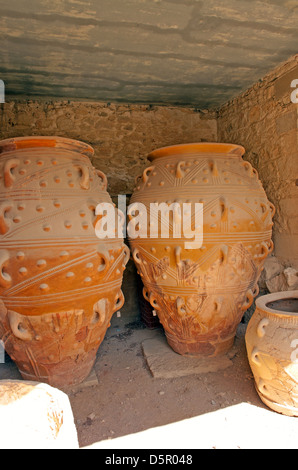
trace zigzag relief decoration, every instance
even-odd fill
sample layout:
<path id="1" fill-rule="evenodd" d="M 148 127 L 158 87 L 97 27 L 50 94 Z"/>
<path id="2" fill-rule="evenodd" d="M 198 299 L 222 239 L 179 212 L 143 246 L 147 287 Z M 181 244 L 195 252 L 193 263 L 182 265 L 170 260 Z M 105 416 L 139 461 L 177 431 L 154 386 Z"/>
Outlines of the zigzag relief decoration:
<path id="1" fill-rule="evenodd" d="M 134 260 L 145 287 L 144 292 L 163 324 L 169 343 L 177 353 L 188 355 L 215 355 L 224 353 L 231 347 L 237 326 L 244 312 L 251 304 L 258 291 L 257 283 L 264 261 L 273 248 L 271 237 L 274 208 L 267 198 L 256 172 L 248 162 L 242 160 L 243 148 L 234 144 L 197 143 L 176 145 L 155 150 L 148 157 L 151 163 L 138 180 L 130 204 L 142 203 L 147 211 L 152 211 L 152 204 L 156 206 L 152 217 L 147 219 L 147 237 L 129 238 Z M 186 243 L 182 231 L 177 231 L 184 217 L 195 235 L 196 230 L 202 230 L 202 237 L 195 247 Z M 203 226 L 196 225 L 195 211 L 175 211 L 174 204 L 202 205 Z M 161 212 L 162 204 L 168 207 L 169 215 Z M 155 230 L 150 230 L 152 223 Z"/>
<path id="2" fill-rule="evenodd" d="M 24 379 L 45 381 L 53 386 L 62 387 L 81 382 L 87 377 L 94 363 L 97 351 L 109 326 L 112 315 L 122 307 L 124 299 L 121 289 L 124 270 L 129 257 L 129 251 L 123 242 L 123 238 L 101 239 L 94 233 L 97 221 L 96 208 L 100 202 L 112 204 L 112 200 L 106 191 L 107 181 L 105 174 L 93 167 L 89 158 L 95 152 L 88 144 L 58 137 L 31 137 L 12 139 L 0 142 L 0 251 L 0 335 L 7 351 L 16 363 Z"/>

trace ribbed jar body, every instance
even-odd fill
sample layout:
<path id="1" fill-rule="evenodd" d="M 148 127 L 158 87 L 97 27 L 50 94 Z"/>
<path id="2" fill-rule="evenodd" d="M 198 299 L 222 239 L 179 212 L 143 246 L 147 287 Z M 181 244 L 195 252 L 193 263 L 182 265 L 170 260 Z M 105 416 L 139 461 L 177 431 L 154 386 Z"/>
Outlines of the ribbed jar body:
<path id="1" fill-rule="evenodd" d="M 298 291 L 287 291 L 274 293 L 259 297 L 256 301 L 256 309 L 248 325 L 245 338 L 249 363 L 254 376 L 256 389 L 262 401 L 273 410 L 289 416 L 298 416 Z"/>
<path id="2" fill-rule="evenodd" d="M 175 203 L 192 209 L 190 215 L 182 209 L 180 213 L 181 237 L 176 229 L 179 218 L 179 212 L 167 218 L 158 211 L 153 211 L 153 217 L 147 217 L 147 237 L 129 237 L 135 263 L 144 283 L 144 294 L 156 311 L 165 330 L 168 342 L 175 351 L 183 355 L 201 355 L 212 356 L 225 353 L 233 344 L 236 329 L 245 311 L 251 304 L 258 291 L 258 280 L 265 259 L 272 250 L 273 244 L 271 239 L 274 208 L 267 198 L 256 171 L 242 159 L 244 148 L 233 144 L 199 143 L 177 145 L 156 150 L 148 156 L 151 164 L 137 180 L 130 205 L 143 203 L 148 214 L 162 203 L 167 204 L 169 208 Z M 201 243 L 189 245 L 191 231 L 195 234 L 197 229 L 202 231 Z M 196 225 L 196 215 L 200 209 L 203 216 L 200 227 Z M 140 215 L 130 214 L 130 224 L 134 224 L 134 218 Z M 169 230 L 169 237 L 163 235 L 166 225 Z M 189 217 L 189 224 L 183 225 Z M 183 229 L 189 225 L 188 232 Z M 153 225 L 158 231 L 151 230 Z"/>
<path id="3" fill-rule="evenodd" d="M 96 207 L 101 202 L 113 203 L 106 190 L 107 184 L 105 175 L 93 167 L 89 158 L 94 154 L 93 149 L 85 143 L 59 137 L 27 137 L 0 141 L 0 336 L 8 353 L 17 364 L 24 379 L 41 381 L 57 387 L 80 382 L 90 373 L 99 345 L 103 339 L 113 313 L 120 308 L 124 300 L 121 290 L 122 276 L 129 250 L 123 243 L 123 238 L 100 239 L 95 235 Z"/>

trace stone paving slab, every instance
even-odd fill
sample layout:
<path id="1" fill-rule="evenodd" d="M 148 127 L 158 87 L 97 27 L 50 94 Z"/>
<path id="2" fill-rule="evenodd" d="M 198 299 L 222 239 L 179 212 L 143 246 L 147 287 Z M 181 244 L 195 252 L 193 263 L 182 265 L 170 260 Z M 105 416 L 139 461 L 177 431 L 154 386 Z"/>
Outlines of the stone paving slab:
<path id="1" fill-rule="evenodd" d="M 208 358 L 184 357 L 174 352 L 168 344 L 165 335 L 161 331 L 156 331 L 156 335 L 153 339 L 143 340 L 142 345 L 143 353 L 149 368 L 154 378 L 161 378 L 166 379 L 204 373 L 221 371 L 233 365 L 230 358 L 231 354 L 214 358 Z"/>

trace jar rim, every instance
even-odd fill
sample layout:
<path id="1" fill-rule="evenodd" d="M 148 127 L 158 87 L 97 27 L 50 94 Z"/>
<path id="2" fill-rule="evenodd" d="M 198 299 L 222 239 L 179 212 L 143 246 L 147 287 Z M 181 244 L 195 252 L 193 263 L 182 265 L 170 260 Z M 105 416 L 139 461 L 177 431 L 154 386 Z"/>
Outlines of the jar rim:
<path id="1" fill-rule="evenodd" d="M 294 300 L 298 302 L 298 289 L 293 291 L 285 291 L 277 292 L 261 296 L 256 299 L 256 307 L 270 314 L 278 316 L 289 317 L 294 318 L 298 318 L 298 311 L 294 311 L 284 310 L 280 308 L 274 308 L 274 303 L 280 301 Z M 271 306 L 268 305 L 271 304 Z"/>
<path id="2" fill-rule="evenodd" d="M 245 152 L 245 148 L 241 145 L 229 143 L 207 142 L 193 142 L 195 143 L 190 143 L 173 145 L 159 148 L 149 153 L 148 160 L 152 161 L 158 158 L 167 156 L 184 155 L 184 156 L 191 155 L 199 155 L 197 154 L 209 155 L 207 154 L 228 157 L 232 156 L 241 157 Z"/>
<path id="3" fill-rule="evenodd" d="M 7 139 L 0 141 L 0 154 L 17 150 L 30 149 L 42 147 L 50 148 L 63 149 L 76 152 L 89 157 L 94 155 L 94 149 L 88 144 L 84 142 L 78 140 L 57 136 L 28 136 L 24 137 L 16 137 Z"/>

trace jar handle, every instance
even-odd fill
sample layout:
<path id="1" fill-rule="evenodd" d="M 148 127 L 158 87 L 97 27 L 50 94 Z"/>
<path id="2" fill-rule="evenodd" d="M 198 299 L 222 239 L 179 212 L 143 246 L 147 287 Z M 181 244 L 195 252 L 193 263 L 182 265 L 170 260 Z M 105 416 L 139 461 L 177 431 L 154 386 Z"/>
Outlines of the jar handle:
<path id="1" fill-rule="evenodd" d="M 152 307 L 156 310 L 160 310 L 160 308 L 155 297 L 153 292 L 151 292 L 149 297 L 149 301 Z"/>
<path id="2" fill-rule="evenodd" d="M 97 175 L 101 178 L 103 184 L 103 188 L 106 192 L 108 185 L 108 181 L 106 175 L 100 170 L 96 170 Z"/>
<path id="3" fill-rule="evenodd" d="M 82 174 L 80 184 L 81 188 L 87 190 L 90 188 L 90 178 L 89 171 L 88 167 L 84 165 L 80 165 L 76 164 L 75 166 L 80 170 Z"/>
<path id="4" fill-rule="evenodd" d="M 276 209 L 273 203 L 269 201 L 269 205 L 271 212 L 271 218 L 273 218 L 275 214 L 276 210 Z"/>
<path id="5" fill-rule="evenodd" d="M 264 240 L 261 244 L 262 250 L 261 254 L 259 255 L 258 260 L 261 261 L 265 259 L 268 255 L 270 253 L 269 249 L 270 251 L 271 244 L 269 248 L 266 242 L 265 244 Z"/>
<path id="6" fill-rule="evenodd" d="M 96 302 L 93 307 L 93 317 L 91 321 L 91 328 L 95 326 L 102 326 L 106 320 L 106 316 L 107 304 L 108 303 L 107 299 L 103 298 Z"/>
<path id="7" fill-rule="evenodd" d="M 267 216 L 269 213 L 270 208 L 267 204 L 263 203 L 261 203 L 261 208 L 263 212 L 262 219 L 263 223 L 266 220 Z"/>
<path id="8" fill-rule="evenodd" d="M 228 219 L 228 206 L 226 202 L 225 198 L 221 197 L 220 199 L 221 217 L 221 222 L 226 222 Z"/>
<path id="9" fill-rule="evenodd" d="M 249 161 L 244 161 L 243 164 L 244 168 L 245 166 L 246 171 L 249 171 L 250 173 L 250 177 L 256 176 L 258 179 L 258 173 L 256 169 L 252 167 L 252 166 Z"/>
<path id="10" fill-rule="evenodd" d="M 130 258 L 130 250 L 128 246 L 126 245 L 124 245 L 123 252 L 124 256 L 123 263 L 124 268 L 128 262 Z"/>
<path id="11" fill-rule="evenodd" d="M 242 305 L 241 310 L 244 311 L 245 311 L 251 306 L 254 299 L 254 297 L 253 293 L 251 289 L 249 289 L 246 293 L 246 300 L 244 304 Z"/>
<path id="12" fill-rule="evenodd" d="M 10 223 L 9 223 L 8 219 L 5 218 L 5 213 L 13 208 L 13 203 L 10 201 L 7 200 L 0 204 L 0 234 L 5 235 L 8 231 L 10 227 Z"/>
<path id="13" fill-rule="evenodd" d="M 142 178 L 144 183 L 146 183 L 147 182 L 149 178 L 148 173 L 154 170 L 155 166 L 151 166 L 149 167 L 144 170 Z"/>
<path id="14" fill-rule="evenodd" d="M 4 166 L 4 183 L 6 188 L 8 188 L 12 186 L 15 180 L 15 178 L 11 172 L 11 170 L 15 168 L 20 164 L 20 160 L 15 158 L 7 161 Z"/>
<path id="15" fill-rule="evenodd" d="M 3 269 L 6 263 L 9 259 L 9 252 L 6 250 L 0 250 L 0 286 L 6 288 L 8 288 L 11 284 L 12 280 L 11 276 L 7 273 L 3 271 Z"/>
<path id="16" fill-rule="evenodd" d="M 261 338 L 265 336 L 265 330 L 269 323 L 269 319 L 267 318 L 263 318 L 259 323 L 257 327 L 257 336 Z"/>
<path id="17" fill-rule="evenodd" d="M 8 311 L 8 315 L 9 323 L 13 333 L 17 338 L 25 341 L 32 340 L 32 334 L 25 328 L 24 327 L 22 323 L 22 317 L 19 313 L 12 311 Z"/>
<path id="18" fill-rule="evenodd" d="M 186 315 L 185 303 L 183 299 L 184 298 L 178 297 L 176 302 L 178 314 L 183 317 L 184 316 Z"/>
<path id="19" fill-rule="evenodd" d="M 144 285 L 143 290 L 143 296 L 147 302 L 150 302 L 148 294 L 148 291 L 146 287 Z"/>
<path id="20" fill-rule="evenodd" d="M 135 263 L 140 264 L 142 264 L 142 260 L 139 256 L 139 250 L 137 248 L 133 251 L 132 256 L 133 254 L 133 258 L 135 262 Z"/>
<path id="21" fill-rule="evenodd" d="M 185 174 L 181 167 L 183 166 L 181 165 L 185 165 L 185 162 L 184 161 L 180 161 L 177 163 L 176 172 L 176 178 L 183 178 Z"/>
<path id="22" fill-rule="evenodd" d="M 124 304 L 125 298 L 124 300 L 124 295 L 121 289 L 117 294 L 115 298 L 115 302 L 113 310 L 113 312 L 115 312 L 121 309 Z"/>
<path id="23" fill-rule="evenodd" d="M 251 355 L 251 359 L 254 364 L 258 366 L 262 365 L 261 364 L 261 362 L 259 358 L 259 350 L 255 347 L 252 351 Z"/>

